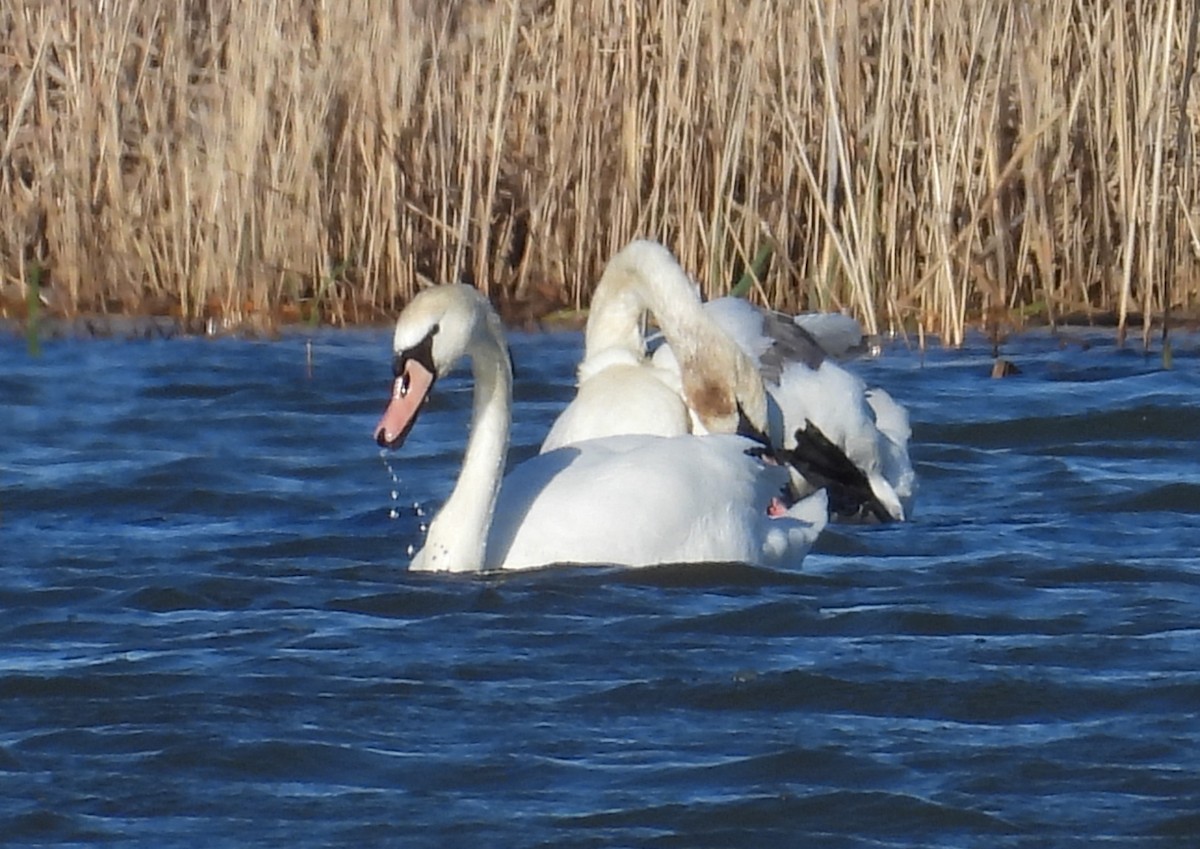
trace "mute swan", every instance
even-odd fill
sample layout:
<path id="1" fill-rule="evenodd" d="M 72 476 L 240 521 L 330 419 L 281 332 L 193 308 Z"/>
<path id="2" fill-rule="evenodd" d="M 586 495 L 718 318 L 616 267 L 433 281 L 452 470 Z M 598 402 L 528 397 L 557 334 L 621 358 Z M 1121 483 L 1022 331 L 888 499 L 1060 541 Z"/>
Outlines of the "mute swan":
<path id="1" fill-rule="evenodd" d="M 808 315 L 792 317 L 759 308 L 741 298 L 717 298 L 704 306 L 717 325 L 754 359 L 783 418 L 784 448 L 791 451 L 790 458 L 812 486 L 828 488 L 833 513 L 840 518 L 903 522 L 911 508 L 916 478 L 907 450 L 911 432 L 906 410 L 881 388 L 870 388 L 858 377 L 826 355 L 827 351 L 857 344 L 846 322 L 858 324 L 851 319 Z M 672 353 L 666 345 L 656 353 L 657 366 L 671 370 Z"/>
<path id="2" fill-rule="evenodd" d="M 605 438 L 540 454 L 514 468 L 501 482 L 510 427 L 512 372 L 502 325 L 485 297 L 467 285 L 446 285 L 423 290 L 398 317 L 393 341 L 395 377 L 392 398 L 374 433 L 381 447 L 400 447 L 437 378 L 464 356 L 470 358 L 475 384 L 472 420 L 461 472 L 451 495 L 430 524 L 424 546 L 411 561 L 413 570 L 467 571 L 528 568 L 560 563 L 642 566 L 665 563 L 731 561 L 760 565 L 799 564 L 825 523 L 827 509 L 823 492 L 784 509 L 777 496 L 787 482 L 786 469 L 760 460 L 761 444 L 738 435 L 672 438 L 642 435 Z M 712 409 L 714 421 L 738 411 Z"/>
<path id="3" fill-rule="evenodd" d="M 729 431 L 728 420 L 716 421 L 696 406 L 696 393 L 682 385 L 683 375 L 724 373 L 744 398 L 765 379 L 770 398 L 765 428 L 759 415 L 750 419 L 802 474 L 792 479 L 801 493 L 828 487 L 835 514 L 848 518 L 903 519 L 912 488 L 912 470 L 907 458 L 907 415 L 883 390 L 869 394 L 860 380 L 826 357 L 825 345 L 844 351 L 862 337 L 853 319 L 804 318 L 814 332 L 806 331 L 784 316 L 760 310 L 741 299 L 728 298 L 703 304 L 691 280 L 668 249 L 657 243 L 641 240 L 630 243 L 610 260 L 593 295 L 585 336 L 585 352 L 578 371 L 578 394 L 556 420 L 542 447 L 543 452 L 602 436 L 624 433 L 676 434 Z M 655 316 L 667 342 L 649 359 L 641 322 L 646 311 Z M 875 412 L 873 398 L 888 409 L 886 417 Z M 729 350 L 738 347 L 751 362 Z"/>
<path id="4" fill-rule="evenodd" d="M 624 434 L 680 435 L 690 433 L 729 433 L 750 428 L 777 445 L 780 420 L 771 421 L 764 383 L 753 360 L 707 314 L 688 278 L 670 251 L 658 243 L 637 239 L 611 258 L 591 299 L 585 335 L 585 353 L 578 370 L 578 394 L 556 419 L 541 448 L 543 452 L 600 437 Z M 677 355 L 668 368 L 658 368 L 648 359 L 642 323 L 647 312 L 653 315 Z"/>

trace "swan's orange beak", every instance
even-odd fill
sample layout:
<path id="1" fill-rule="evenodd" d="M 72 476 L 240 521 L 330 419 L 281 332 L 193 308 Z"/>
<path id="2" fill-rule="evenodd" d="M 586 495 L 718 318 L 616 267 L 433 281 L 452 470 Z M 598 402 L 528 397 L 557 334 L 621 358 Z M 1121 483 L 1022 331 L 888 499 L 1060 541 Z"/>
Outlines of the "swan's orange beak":
<path id="1" fill-rule="evenodd" d="M 399 448 L 411 430 L 436 378 L 435 374 L 415 358 L 408 358 L 403 363 L 395 377 L 391 399 L 375 430 L 375 440 L 381 447 L 393 449 Z"/>

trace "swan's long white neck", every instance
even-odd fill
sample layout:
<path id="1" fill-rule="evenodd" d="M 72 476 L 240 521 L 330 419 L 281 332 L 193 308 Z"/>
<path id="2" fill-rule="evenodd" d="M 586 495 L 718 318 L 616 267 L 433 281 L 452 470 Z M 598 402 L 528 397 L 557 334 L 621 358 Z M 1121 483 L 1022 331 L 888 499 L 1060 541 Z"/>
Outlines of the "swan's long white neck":
<path id="1" fill-rule="evenodd" d="M 650 242 L 634 242 L 616 255 L 606 267 L 591 304 L 585 342 L 585 360 L 608 349 L 623 349 L 640 358 L 646 350 L 640 321 L 647 311 L 653 314 L 667 337 L 689 338 L 692 325 L 705 320 L 699 300 L 694 295 L 691 282 L 672 254 L 663 246 Z"/>
<path id="2" fill-rule="evenodd" d="M 753 423 L 762 430 L 767 428 L 767 401 L 760 374 L 747 355 L 719 328 L 705 310 L 686 273 L 670 251 L 656 242 L 635 241 L 616 255 L 607 266 L 593 296 L 586 333 L 584 360 L 580 368 L 580 380 L 586 379 L 589 359 L 606 362 L 605 352 L 619 351 L 640 363 L 646 348 L 640 322 L 647 311 L 654 315 L 679 364 L 688 403 L 709 430 L 731 432 L 739 422 L 733 405 L 743 404 Z"/>
<path id="3" fill-rule="evenodd" d="M 474 383 L 473 412 L 461 471 L 453 491 L 438 514 L 430 524 L 424 548 L 413 562 L 417 568 L 457 571 L 475 571 L 485 568 L 486 542 L 505 464 L 511 419 L 512 371 L 503 338 L 496 338 L 503 330 L 481 316 L 475 337 L 466 354 L 471 360 Z"/>

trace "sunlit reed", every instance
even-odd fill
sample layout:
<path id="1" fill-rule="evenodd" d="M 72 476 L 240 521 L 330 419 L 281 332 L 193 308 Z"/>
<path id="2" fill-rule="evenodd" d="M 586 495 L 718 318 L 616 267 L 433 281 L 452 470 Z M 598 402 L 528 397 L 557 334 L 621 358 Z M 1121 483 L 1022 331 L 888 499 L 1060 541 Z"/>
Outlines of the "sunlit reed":
<path id="1" fill-rule="evenodd" d="M 33 267 L 61 312 L 155 312 L 236 325 L 301 320 L 352 322 L 388 316 L 423 282 L 464 279 L 486 290 L 515 317 L 584 306 L 606 258 L 634 235 L 663 238 L 712 293 L 728 291 L 760 256 L 749 286 L 753 297 L 784 309 L 848 309 L 872 331 L 916 330 L 958 344 L 968 329 L 1103 312 L 1140 325 L 1147 341 L 1156 316 L 1194 314 L 1200 301 L 1200 188 L 1193 153 L 1197 102 L 1183 86 L 1191 78 L 1193 8 L 1180 0 L 1137 0 L 1109 5 L 1070 0 L 789 0 L 486 2 L 301 0 L 141 3 L 124 0 L 9 0 L 0 10 L 0 267 L 5 312 L 21 310 Z"/>

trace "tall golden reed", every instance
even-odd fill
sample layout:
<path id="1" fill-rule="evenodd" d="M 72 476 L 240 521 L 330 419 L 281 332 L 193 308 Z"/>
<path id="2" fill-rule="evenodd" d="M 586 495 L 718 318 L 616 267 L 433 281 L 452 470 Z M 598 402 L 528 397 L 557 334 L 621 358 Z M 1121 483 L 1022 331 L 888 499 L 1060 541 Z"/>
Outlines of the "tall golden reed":
<path id="1" fill-rule="evenodd" d="M 726 290 L 765 244 L 775 252 L 756 296 L 779 308 L 851 309 L 873 332 L 912 327 L 960 343 L 970 324 L 1098 310 L 1145 318 L 1200 305 L 1200 188 L 1193 151 L 1198 103 L 1190 94 L 1192 6 L 1182 0 L 1129 0 L 1112 4 L 1070 0 L 539 0 L 192 0 L 163 4 L 126 0 L 8 0 L 0 14 L 0 290 L 20 294 L 35 272 L 65 311 L 162 309 L 236 322 L 303 308 L 340 322 L 376 317 L 395 309 L 423 281 L 470 280 L 506 304 L 582 306 L 607 257 L 636 234 L 663 238 L 713 293 Z"/>

